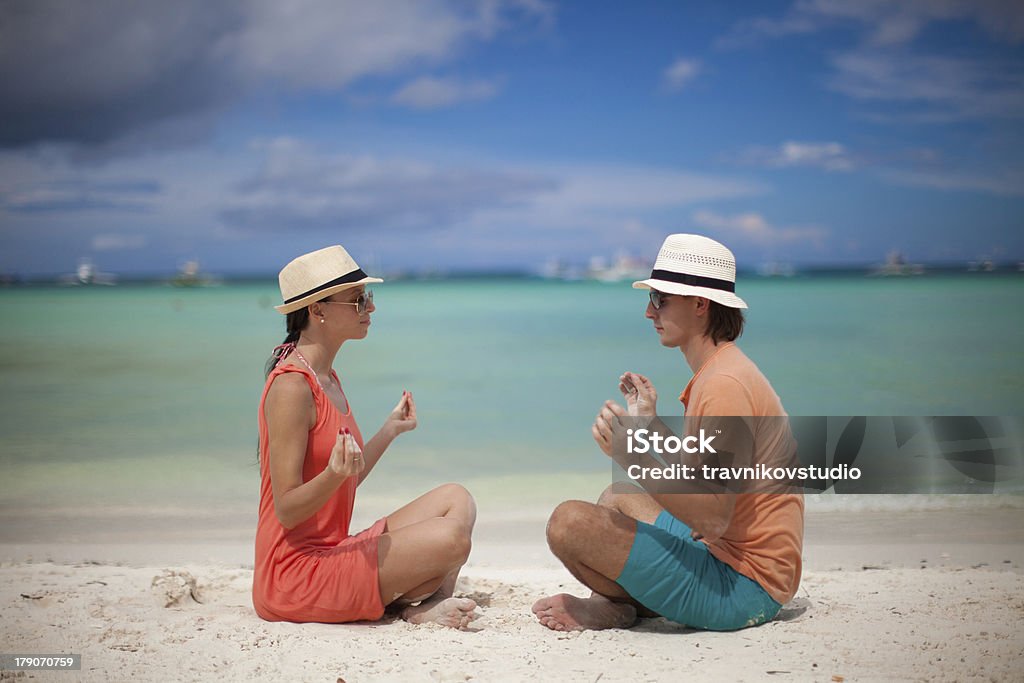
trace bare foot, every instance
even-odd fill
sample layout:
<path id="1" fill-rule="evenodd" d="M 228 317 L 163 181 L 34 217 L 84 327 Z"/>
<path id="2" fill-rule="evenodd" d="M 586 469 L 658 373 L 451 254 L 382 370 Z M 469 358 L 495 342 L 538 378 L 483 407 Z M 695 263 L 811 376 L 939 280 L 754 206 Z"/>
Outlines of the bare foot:
<path id="1" fill-rule="evenodd" d="M 460 598 L 451 597 L 442 599 L 428 599 L 418 605 L 406 607 L 401 614 L 403 619 L 413 624 L 436 623 L 450 628 L 465 629 L 477 616 L 474 612 L 477 605 L 474 601 L 468 598 Z"/>
<path id="2" fill-rule="evenodd" d="M 637 619 L 637 609 L 629 604 L 614 602 L 600 595 L 594 595 L 585 599 L 563 593 L 539 600 L 534 605 L 532 610 L 542 624 L 552 630 L 561 631 L 595 630 L 613 628 L 629 628 Z"/>

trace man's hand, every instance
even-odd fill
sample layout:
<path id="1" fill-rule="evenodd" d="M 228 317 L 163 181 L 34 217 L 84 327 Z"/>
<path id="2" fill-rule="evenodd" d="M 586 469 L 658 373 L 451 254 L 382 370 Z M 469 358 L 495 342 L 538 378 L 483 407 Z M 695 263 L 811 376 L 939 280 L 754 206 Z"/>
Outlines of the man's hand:
<path id="1" fill-rule="evenodd" d="M 648 378 L 637 373 L 626 372 L 619 379 L 619 389 L 626 402 L 628 415 L 632 417 L 652 417 L 657 415 L 657 392 Z"/>
<path id="2" fill-rule="evenodd" d="M 617 450 L 620 454 L 625 453 L 625 429 L 618 418 L 627 417 L 627 412 L 622 406 L 610 400 L 605 402 L 595 419 L 592 429 L 592 434 L 595 441 L 606 455 L 613 457 Z"/>

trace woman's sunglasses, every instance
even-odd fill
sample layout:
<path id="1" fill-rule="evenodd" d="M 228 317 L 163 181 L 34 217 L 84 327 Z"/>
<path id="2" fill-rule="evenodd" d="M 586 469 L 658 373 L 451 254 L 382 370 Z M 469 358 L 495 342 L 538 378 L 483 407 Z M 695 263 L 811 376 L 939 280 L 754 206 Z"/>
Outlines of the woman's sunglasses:
<path id="1" fill-rule="evenodd" d="M 368 308 L 369 304 L 373 302 L 373 291 L 366 290 L 361 293 L 357 299 L 353 302 L 326 301 L 322 301 L 319 303 L 328 304 L 355 305 L 357 314 L 361 315 L 365 314 Z"/>

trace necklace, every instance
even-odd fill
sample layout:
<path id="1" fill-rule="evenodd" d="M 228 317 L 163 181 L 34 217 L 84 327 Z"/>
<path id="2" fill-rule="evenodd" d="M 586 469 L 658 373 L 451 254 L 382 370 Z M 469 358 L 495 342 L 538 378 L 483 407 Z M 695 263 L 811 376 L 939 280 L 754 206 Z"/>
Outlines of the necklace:
<path id="1" fill-rule="evenodd" d="M 297 357 L 313 375 L 317 383 L 326 394 L 327 389 L 320 380 L 318 373 L 312 368 L 310 364 L 299 351 L 296 346 L 292 350 Z M 333 376 L 331 378 L 333 382 Z M 340 384 L 339 389 L 340 391 Z"/>

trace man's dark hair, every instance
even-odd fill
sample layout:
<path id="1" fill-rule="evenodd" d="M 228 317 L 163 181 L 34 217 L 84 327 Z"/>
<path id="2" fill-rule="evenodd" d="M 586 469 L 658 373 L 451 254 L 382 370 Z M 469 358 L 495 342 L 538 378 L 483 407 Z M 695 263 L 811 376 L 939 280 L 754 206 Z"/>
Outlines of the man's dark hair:
<path id="1" fill-rule="evenodd" d="M 716 345 L 722 342 L 734 341 L 742 334 L 744 323 L 744 315 L 742 309 L 725 306 L 709 299 L 708 322 L 705 333 Z"/>

